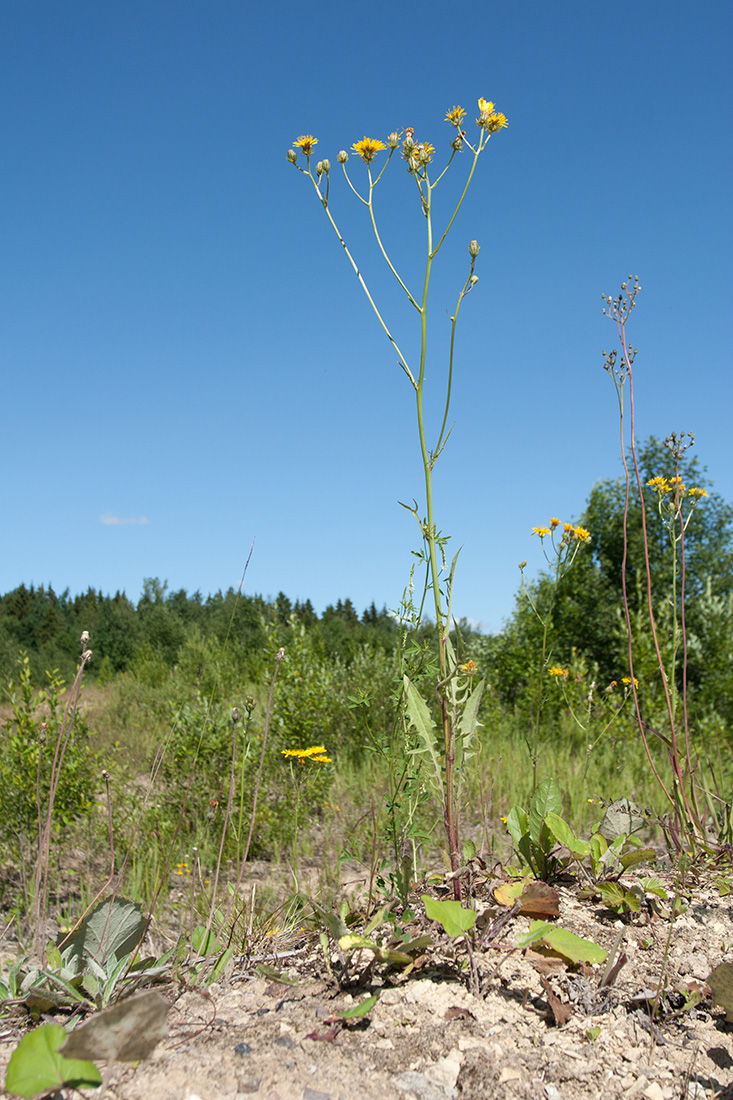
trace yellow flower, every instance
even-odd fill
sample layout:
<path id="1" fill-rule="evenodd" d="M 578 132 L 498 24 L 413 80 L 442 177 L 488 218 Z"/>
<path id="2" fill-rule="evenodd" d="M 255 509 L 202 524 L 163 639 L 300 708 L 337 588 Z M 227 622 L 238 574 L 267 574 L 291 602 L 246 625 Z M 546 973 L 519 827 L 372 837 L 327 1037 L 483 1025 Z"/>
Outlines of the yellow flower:
<path id="1" fill-rule="evenodd" d="M 281 754 L 290 758 L 296 758 L 300 760 L 311 759 L 317 759 L 320 761 L 326 752 L 325 746 L 313 746 L 303 750 L 281 750 Z"/>
<path id="2" fill-rule="evenodd" d="M 542 539 L 548 534 L 550 533 L 549 528 L 542 526 L 533 527 L 532 534 L 536 534 Z"/>
<path id="3" fill-rule="evenodd" d="M 426 166 L 432 159 L 435 153 L 435 149 L 433 145 L 429 143 L 421 143 L 416 148 L 413 154 L 421 166 Z"/>
<path id="4" fill-rule="evenodd" d="M 478 105 L 479 111 L 482 116 L 490 114 L 494 109 L 494 103 L 486 100 L 482 98 L 478 98 Z"/>
<path id="5" fill-rule="evenodd" d="M 309 758 L 315 762 L 324 763 L 328 763 L 332 762 L 332 759 L 325 755 L 318 755 L 316 756 L 312 756 Z"/>
<path id="6" fill-rule="evenodd" d="M 454 106 L 447 114 L 444 121 L 450 122 L 453 126 L 459 127 L 466 113 L 462 107 L 458 106 Z"/>
<path id="7" fill-rule="evenodd" d="M 632 681 L 631 677 L 623 677 L 621 682 L 625 685 L 630 686 Z M 637 678 L 634 678 L 633 682 L 635 687 L 639 687 L 639 682 Z"/>
<path id="8" fill-rule="evenodd" d="M 293 146 L 296 148 L 300 148 L 305 156 L 310 156 L 314 146 L 318 143 L 318 139 L 313 137 L 312 135 L 302 135 L 293 142 Z"/>
<path id="9" fill-rule="evenodd" d="M 647 486 L 652 488 L 657 492 L 664 495 L 670 491 L 670 487 L 665 477 L 661 476 L 657 476 L 647 482 Z"/>
<path id="10" fill-rule="evenodd" d="M 695 487 L 691 487 L 688 491 L 689 496 L 697 498 L 709 497 L 707 491 L 703 488 Z"/>
<path id="11" fill-rule="evenodd" d="M 551 666 L 548 671 L 549 675 L 559 678 L 567 678 L 569 673 L 568 669 L 557 666 Z"/>
<path id="12" fill-rule="evenodd" d="M 353 144 L 352 149 L 357 154 L 367 163 L 371 162 L 379 151 L 384 151 L 387 147 L 384 143 L 378 140 L 368 138 L 365 136 L 362 140 Z"/>
<path id="13" fill-rule="evenodd" d="M 559 526 L 561 521 L 553 516 L 550 521 L 550 526 L 553 531 Z"/>
<path id="14" fill-rule="evenodd" d="M 575 529 L 573 524 L 569 523 L 564 523 L 563 527 L 565 534 L 573 534 Z"/>
<path id="15" fill-rule="evenodd" d="M 574 528 L 574 535 L 577 540 L 581 542 L 587 542 L 591 540 L 591 536 L 588 530 L 580 526 Z"/>
<path id="16" fill-rule="evenodd" d="M 503 113 L 499 112 L 494 112 L 489 115 L 487 121 L 486 119 L 485 127 L 491 133 L 499 132 L 499 130 L 508 126 L 508 121 Z"/>
<path id="17" fill-rule="evenodd" d="M 470 673 L 475 672 L 477 667 L 473 660 L 468 660 L 467 662 L 459 666 L 459 670 Z"/>

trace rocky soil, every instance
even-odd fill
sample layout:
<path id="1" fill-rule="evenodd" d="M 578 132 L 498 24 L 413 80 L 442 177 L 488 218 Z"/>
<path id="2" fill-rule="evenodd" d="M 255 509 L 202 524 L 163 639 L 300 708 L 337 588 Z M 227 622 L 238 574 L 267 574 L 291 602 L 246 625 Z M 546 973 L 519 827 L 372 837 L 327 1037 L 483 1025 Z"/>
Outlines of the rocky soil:
<path id="1" fill-rule="evenodd" d="M 611 982 L 599 989 L 604 965 L 574 967 L 550 952 L 507 950 L 528 925 L 528 916 L 515 915 L 491 946 L 474 952 L 479 976 L 487 991 L 477 998 L 470 992 L 465 949 L 424 916 L 416 900 L 413 935 L 430 932 L 434 939 L 408 975 L 356 956 L 346 979 L 334 952 L 329 974 L 317 933 L 306 932 L 264 962 L 289 984 L 258 972 L 256 961 L 233 963 L 220 983 L 200 989 L 160 988 L 170 1003 L 168 1037 L 144 1063 L 114 1066 L 107 1094 L 110 1100 L 221 1100 L 248 1097 L 263 1100 L 568 1100 L 603 1097 L 660 1100 L 688 1097 L 733 1100 L 733 1026 L 713 1001 L 705 981 L 714 967 L 733 958 L 733 903 L 711 885 L 696 884 L 670 932 L 670 922 L 645 910 L 627 924 L 592 902 L 577 899 L 577 886 L 558 887 L 560 916 L 556 923 L 626 959 Z M 348 1021 L 333 1016 L 372 994 L 379 996 L 367 1017 Z M 23 1029 L 21 1021 L 2 1028 L 0 1058 L 5 1063 Z M 662 973 L 665 980 L 653 1020 L 653 1003 Z M 484 924 L 497 912 L 488 894 Z"/>

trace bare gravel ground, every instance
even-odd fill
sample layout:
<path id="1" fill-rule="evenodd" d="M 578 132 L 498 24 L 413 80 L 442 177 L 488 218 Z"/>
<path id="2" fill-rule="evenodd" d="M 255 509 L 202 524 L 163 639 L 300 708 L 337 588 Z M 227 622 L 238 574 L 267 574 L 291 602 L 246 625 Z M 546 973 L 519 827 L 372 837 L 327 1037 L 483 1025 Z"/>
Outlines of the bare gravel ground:
<path id="1" fill-rule="evenodd" d="M 351 967 L 350 984 L 339 976 L 336 954 L 330 976 L 317 937 L 308 932 L 278 964 L 293 984 L 284 984 L 235 962 L 222 981 L 201 991 L 161 987 L 170 1002 L 169 1036 L 145 1063 L 115 1066 L 107 1093 L 110 1100 L 209 1100 L 250 1097 L 261 1100 L 565 1100 L 624 1097 L 654 1100 L 733 1098 L 733 1026 L 712 1000 L 705 980 L 714 967 L 733 958 L 733 904 L 711 886 L 695 885 L 684 913 L 675 920 L 665 966 L 669 922 L 644 911 L 628 925 L 588 901 L 578 901 L 576 887 L 559 888 L 560 925 L 611 950 L 619 937 L 626 960 L 610 988 L 599 989 L 601 966 L 573 967 L 551 954 L 532 951 L 506 953 L 518 934 L 527 929 L 528 918 L 519 914 L 503 931 L 501 940 L 475 956 L 482 979 L 504 960 L 483 998 L 469 993 L 464 951 L 423 916 L 415 917 L 415 934 L 431 931 L 434 942 L 407 976 L 379 965 Z M 376 1005 L 365 1019 L 345 1022 L 331 1018 L 371 993 L 379 994 Z M 0 1043 L 0 1060 L 6 1061 L 22 1030 L 6 1026 Z M 666 980 L 654 1022 L 650 1003 L 663 972 Z"/>

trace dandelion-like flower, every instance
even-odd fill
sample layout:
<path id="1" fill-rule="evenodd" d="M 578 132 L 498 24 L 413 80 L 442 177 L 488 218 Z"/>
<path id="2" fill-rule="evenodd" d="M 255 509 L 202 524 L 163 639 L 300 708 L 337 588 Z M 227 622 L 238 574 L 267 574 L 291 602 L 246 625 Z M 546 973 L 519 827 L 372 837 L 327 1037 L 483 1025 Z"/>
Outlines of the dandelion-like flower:
<path id="1" fill-rule="evenodd" d="M 688 496 L 698 499 L 708 497 L 708 492 L 703 488 L 697 487 L 693 487 L 688 490 Z"/>
<path id="2" fill-rule="evenodd" d="M 435 149 L 433 145 L 429 143 L 421 143 L 416 148 L 413 155 L 421 166 L 426 166 L 432 159 L 435 153 Z"/>
<path id="3" fill-rule="evenodd" d="M 326 746 L 313 746 L 303 750 L 281 750 L 281 754 L 287 757 L 302 759 L 315 758 L 326 753 Z"/>
<path id="4" fill-rule="evenodd" d="M 554 517 L 550 519 L 550 526 L 553 531 L 560 525 L 561 521 L 558 518 Z"/>
<path id="5" fill-rule="evenodd" d="M 302 150 L 303 154 L 307 157 L 311 155 L 314 146 L 318 143 L 318 139 L 310 135 L 302 135 L 293 142 L 293 146 Z"/>
<path id="6" fill-rule="evenodd" d="M 564 533 L 567 535 L 572 535 L 575 529 L 573 524 L 569 523 L 564 523 L 563 526 Z"/>
<path id="7" fill-rule="evenodd" d="M 665 495 L 670 492 L 670 486 L 666 478 L 662 476 L 657 476 L 647 482 L 647 486 L 652 488 L 661 495 Z"/>
<path id="8" fill-rule="evenodd" d="M 471 673 L 475 672 L 477 667 L 473 660 L 469 660 L 463 664 L 459 666 L 459 669 L 464 672 Z"/>
<path id="9" fill-rule="evenodd" d="M 558 678 L 566 679 L 569 674 L 569 670 L 560 666 L 553 666 L 548 669 L 548 675 Z"/>
<path id="10" fill-rule="evenodd" d="M 632 682 L 632 678 L 627 676 L 622 678 L 622 683 L 627 686 L 630 686 Z M 639 680 L 634 677 L 633 680 L 634 686 L 637 687 L 639 686 Z"/>
<path id="11" fill-rule="evenodd" d="M 454 126 L 459 127 L 467 112 L 460 106 L 455 106 L 447 112 L 445 120 Z"/>
<path id="12" fill-rule="evenodd" d="M 365 136 L 362 140 L 353 144 L 352 149 L 357 154 L 367 163 L 371 162 L 378 152 L 385 150 L 387 147 L 384 143 L 378 140 L 369 138 Z"/>
<path id="13" fill-rule="evenodd" d="M 579 526 L 574 528 L 573 533 L 575 538 L 580 542 L 587 542 L 591 540 L 591 536 L 588 530 L 583 527 Z"/>
<path id="14" fill-rule="evenodd" d="M 550 533 L 550 528 L 543 526 L 536 526 L 538 527 L 533 527 L 532 532 L 533 535 L 538 535 L 542 539 Z"/>

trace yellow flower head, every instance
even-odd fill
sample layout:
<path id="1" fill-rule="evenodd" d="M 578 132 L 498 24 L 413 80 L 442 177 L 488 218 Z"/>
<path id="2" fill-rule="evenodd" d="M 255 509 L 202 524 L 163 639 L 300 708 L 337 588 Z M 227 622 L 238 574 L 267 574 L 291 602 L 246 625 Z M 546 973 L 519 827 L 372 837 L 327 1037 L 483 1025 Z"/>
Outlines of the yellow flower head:
<path id="1" fill-rule="evenodd" d="M 326 750 L 325 746 L 314 746 L 304 750 L 281 750 L 281 754 L 287 757 L 303 759 L 310 758 L 325 754 Z"/>
<path id="2" fill-rule="evenodd" d="M 310 156 L 314 146 L 318 143 L 318 139 L 310 135 L 305 135 L 298 137 L 293 143 L 294 148 L 300 148 L 305 156 Z"/>
<path id="3" fill-rule="evenodd" d="M 478 105 L 479 111 L 482 116 L 486 115 L 487 117 L 494 109 L 494 103 L 486 100 L 482 98 L 478 98 Z"/>
<path id="4" fill-rule="evenodd" d="M 550 531 L 549 528 L 544 526 L 538 526 L 532 528 L 532 534 L 536 534 L 542 539 L 551 532 Z"/>
<path id="5" fill-rule="evenodd" d="M 559 526 L 561 521 L 557 518 L 553 517 L 550 521 L 550 526 L 553 531 Z"/>
<path id="6" fill-rule="evenodd" d="M 316 756 L 312 756 L 309 758 L 315 762 L 322 763 L 328 763 L 332 762 L 331 758 L 325 755 L 318 755 Z"/>
<path id="7" fill-rule="evenodd" d="M 479 97 L 478 104 L 480 114 L 476 121 L 479 127 L 493 133 L 509 125 L 505 114 L 494 111 L 494 103 Z"/>
<path id="8" fill-rule="evenodd" d="M 476 663 L 472 660 L 468 660 L 467 662 L 459 666 L 460 670 L 468 673 L 472 673 L 476 671 Z"/>
<path id="9" fill-rule="evenodd" d="M 688 491 L 690 497 L 693 497 L 698 499 L 703 498 L 708 496 L 707 491 L 703 488 L 695 487 L 691 487 Z"/>
<path id="10" fill-rule="evenodd" d="M 378 152 L 385 150 L 387 147 L 384 143 L 378 140 L 368 138 L 365 136 L 362 140 L 353 144 L 352 149 L 357 154 L 367 163 L 371 162 Z"/>
<path id="11" fill-rule="evenodd" d="M 453 126 L 458 127 L 461 125 L 462 121 L 466 114 L 466 112 L 461 106 L 454 106 L 446 115 L 445 120 L 453 125 Z"/>
<path id="12" fill-rule="evenodd" d="M 563 523 L 563 529 L 565 534 L 569 535 L 573 534 L 575 529 L 573 524 L 569 523 Z"/>
<path id="13" fill-rule="evenodd" d="M 661 476 L 657 476 L 647 482 L 647 486 L 652 488 L 657 492 L 663 495 L 670 492 L 670 486 L 665 477 Z"/>
<path id="14" fill-rule="evenodd" d="M 587 542 L 591 540 L 591 536 L 588 530 L 580 526 L 574 528 L 573 534 L 576 539 L 581 542 Z"/>
<path id="15" fill-rule="evenodd" d="M 416 148 L 413 155 L 421 166 L 426 166 L 432 159 L 435 153 L 435 149 L 433 145 L 429 143 L 420 143 Z"/>
<path id="16" fill-rule="evenodd" d="M 568 669 L 557 666 L 551 666 L 548 671 L 549 675 L 553 676 L 553 677 L 566 679 L 568 677 L 569 671 Z"/>
<path id="17" fill-rule="evenodd" d="M 632 681 L 631 677 L 622 677 L 622 683 L 627 686 L 631 685 Z M 639 682 L 637 678 L 634 678 L 633 681 L 635 687 L 639 687 Z"/>

